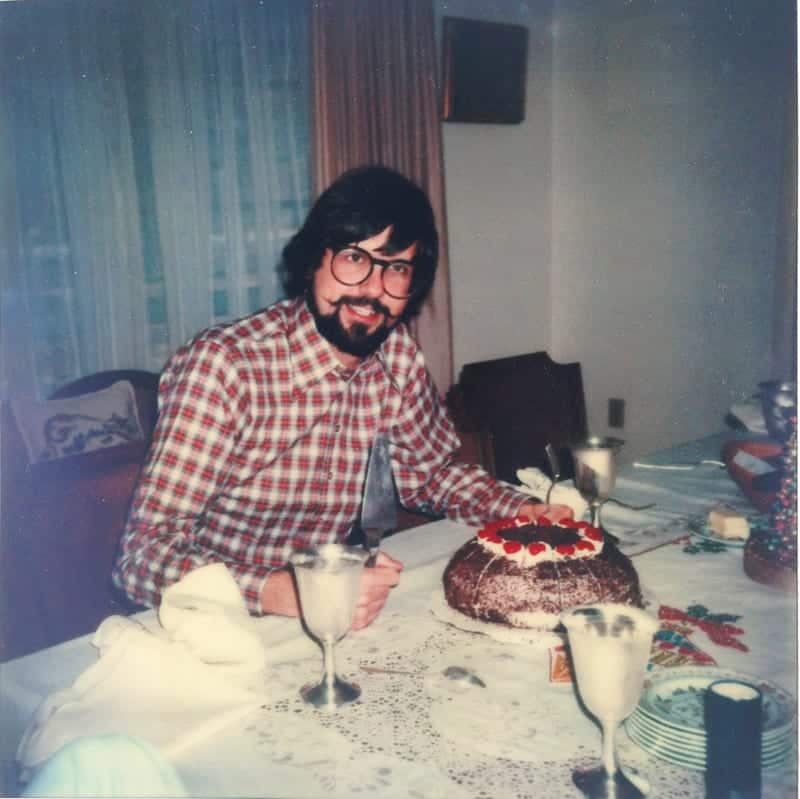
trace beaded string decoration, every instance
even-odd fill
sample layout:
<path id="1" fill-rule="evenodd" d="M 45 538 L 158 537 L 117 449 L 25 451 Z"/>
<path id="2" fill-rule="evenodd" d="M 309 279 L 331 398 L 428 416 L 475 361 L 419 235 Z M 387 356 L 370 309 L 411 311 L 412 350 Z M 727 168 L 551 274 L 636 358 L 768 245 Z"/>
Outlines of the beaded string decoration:
<path id="1" fill-rule="evenodd" d="M 779 489 L 771 509 L 769 524 L 766 528 L 752 531 L 744 552 L 744 571 L 754 580 L 791 592 L 796 592 L 797 568 L 797 418 L 796 414 L 789 419 L 789 434 L 783 446 L 782 459 L 782 475 Z"/>
<path id="2" fill-rule="evenodd" d="M 777 559 L 784 566 L 797 570 L 797 415 L 790 418 L 791 434 L 783 448 L 782 459 L 782 477 L 779 490 L 771 510 L 771 527 L 774 532 L 775 540 L 772 542 Z"/>

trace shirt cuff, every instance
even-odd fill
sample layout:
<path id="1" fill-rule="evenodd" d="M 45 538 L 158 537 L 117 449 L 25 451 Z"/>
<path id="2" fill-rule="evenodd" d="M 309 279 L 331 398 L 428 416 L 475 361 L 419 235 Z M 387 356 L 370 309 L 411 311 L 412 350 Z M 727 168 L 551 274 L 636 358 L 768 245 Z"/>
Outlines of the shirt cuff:
<path id="1" fill-rule="evenodd" d="M 265 583 L 269 577 L 276 569 L 269 569 L 267 570 L 260 570 L 256 573 L 249 571 L 240 571 L 236 576 L 239 587 L 246 604 L 249 613 L 254 616 L 262 616 L 266 615 L 262 606 L 262 596 Z"/>

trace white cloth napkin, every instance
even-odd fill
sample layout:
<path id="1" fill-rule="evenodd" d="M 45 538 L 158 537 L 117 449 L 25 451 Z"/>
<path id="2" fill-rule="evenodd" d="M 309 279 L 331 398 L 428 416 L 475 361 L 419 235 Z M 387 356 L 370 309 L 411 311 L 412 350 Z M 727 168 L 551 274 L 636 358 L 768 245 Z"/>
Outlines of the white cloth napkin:
<path id="1" fill-rule="evenodd" d="M 264 678 L 265 651 L 247 613 L 236 583 L 224 565 L 216 564 L 196 570 L 165 592 L 159 614 L 163 627 L 150 631 L 134 619 L 113 615 L 102 622 L 91 641 L 100 654 L 98 660 L 78 677 L 72 686 L 48 696 L 33 715 L 19 745 L 16 757 L 25 775 L 71 740 L 88 735 L 122 733 L 147 740 L 171 758 L 191 745 L 244 717 L 265 702 L 283 698 L 267 693 Z"/>
<path id="2" fill-rule="evenodd" d="M 266 649 L 256 629 L 256 620 L 250 616 L 238 586 L 223 563 L 214 563 L 193 571 L 164 591 L 158 613 L 159 621 L 172 640 L 183 642 L 187 649 L 201 661 L 247 672 L 257 671 L 265 666 L 267 654 Z"/>
<path id="3" fill-rule="evenodd" d="M 521 492 L 540 498 L 543 502 L 552 482 L 546 474 L 537 468 L 533 467 L 527 467 L 517 470 L 516 475 L 522 485 L 514 487 Z M 567 505 L 572 509 L 576 520 L 582 519 L 588 508 L 588 504 L 574 487 L 564 482 L 554 484 L 550 499 L 551 504 Z"/>

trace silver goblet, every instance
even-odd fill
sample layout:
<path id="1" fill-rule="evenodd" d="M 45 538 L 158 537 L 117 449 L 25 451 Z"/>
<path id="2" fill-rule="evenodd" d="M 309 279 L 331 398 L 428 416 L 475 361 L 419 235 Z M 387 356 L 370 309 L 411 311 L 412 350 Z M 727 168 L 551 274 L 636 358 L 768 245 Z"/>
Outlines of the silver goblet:
<path id="1" fill-rule="evenodd" d="M 296 577 L 303 617 L 307 630 L 322 644 L 324 657 L 324 673 L 319 683 L 305 685 L 300 692 L 304 700 L 318 708 L 330 711 L 343 704 L 354 701 L 362 694 L 358 685 L 344 681 L 336 674 L 334 652 L 335 644 L 344 637 L 351 627 L 360 591 L 360 578 L 368 553 L 360 548 L 336 544 L 329 544 L 293 553 L 289 558 Z"/>
<path id="2" fill-rule="evenodd" d="M 641 693 L 654 634 L 658 627 L 658 620 L 639 609 L 619 604 L 582 605 L 562 614 L 561 619 L 567 631 L 571 658 L 580 695 L 585 706 L 602 725 L 602 766 L 588 770 L 573 772 L 573 782 L 590 799 L 639 799 L 645 795 L 619 768 L 616 753 L 616 735 L 618 726 L 635 708 Z"/>
<path id="3" fill-rule="evenodd" d="M 609 499 L 615 485 L 616 477 L 616 455 L 625 442 L 617 438 L 593 436 L 571 446 L 575 469 L 574 483 L 582 496 L 589 504 L 591 513 L 591 525 L 600 528 L 600 510 L 604 502 Z"/>

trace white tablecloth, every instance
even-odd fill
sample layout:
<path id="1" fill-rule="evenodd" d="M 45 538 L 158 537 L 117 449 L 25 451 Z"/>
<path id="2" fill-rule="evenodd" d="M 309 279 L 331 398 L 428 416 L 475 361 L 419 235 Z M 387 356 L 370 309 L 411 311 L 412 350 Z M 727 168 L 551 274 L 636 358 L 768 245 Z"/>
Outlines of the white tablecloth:
<path id="1" fill-rule="evenodd" d="M 549 683 L 547 640 L 541 646 L 504 643 L 443 624 L 431 611 L 448 557 L 474 530 L 443 520 L 392 536 L 383 543 L 387 552 L 405 562 L 405 573 L 378 620 L 367 630 L 349 635 L 338 647 L 339 672 L 361 684 L 362 700 L 328 717 L 303 704 L 292 689 L 319 676 L 322 658 L 295 620 L 268 618 L 261 623 L 271 662 L 266 679 L 278 699 L 235 726 L 182 752 L 174 760 L 191 796 L 348 797 L 578 797 L 569 777 L 572 768 L 598 757 L 600 731 L 580 709 L 571 686 Z M 691 642 L 723 667 L 770 679 L 797 695 L 796 598 L 751 581 L 742 571 L 742 549 L 712 550 L 683 540 L 633 557 L 643 584 L 658 603 L 684 611 L 693 607 L 738 617 L 736 643 L 716 644 L 700 626 L 693 631 Z M 657 502 L 657 508 L 638 513 L 608 504 L 602 521 L 633 552 L 686 534 L 690 517 L 702 518 L 714 502 L 744 503 L 743 497 L 724 471 L 706 464 L 689 471 L 624 470 L 613 494 L 628 503 Z M 31 713 L 46 695 L 69 685 L 97 657 L 86 636 L 0 666 L 3 755 L 8 762 Z M 621 756 L 648 776 L 654 797 L 703 797 L 703 776 L 648 757 L 621 734 Z M 657 454 L 649 463 L 684 463 L 719 457 L 722 435 Z M 440 673 L 448 664 L 472 667 L 489 684 L 486 690 L 444 680 Z M 781 771 L 765 773 L 765 796 L 783 796 L 784 786 L 797 784 L 793 764 Z M 140 615 L 149 623 L 152 612 Z"/>

